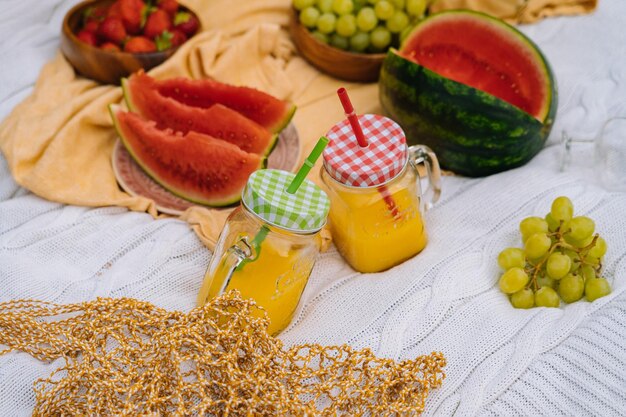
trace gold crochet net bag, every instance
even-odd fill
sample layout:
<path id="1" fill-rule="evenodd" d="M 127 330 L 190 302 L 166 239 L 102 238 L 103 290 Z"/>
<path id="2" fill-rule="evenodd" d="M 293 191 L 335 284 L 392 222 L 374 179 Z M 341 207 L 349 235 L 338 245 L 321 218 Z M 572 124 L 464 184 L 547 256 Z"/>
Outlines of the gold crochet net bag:
<path id="1" fill-rule="evenodd" d="M 166 311 L 149 303 L 131 299 L 100 299 L 80 304 L 62 305 L 33 301 L 13 301 L 0 304 L 0 344 L 7 347 L 1 354 L 14 350 L 24 351 L 41 360 L 65 359 L 65 364 L 48 378 L 35 382 L 36 402 L 34 416 L 68 415 L 73 416 L 254 416 L 417 415 L 422 412 L 429 390 L 440 386 L 444 377 L 445 358 L 440 352 L 400 362 L 375 357 L 369 349 L 355 350 L 348 346 L 326 347 L 313 344 L 284 349 L 281 341 L 268 335 L 266 331 L 269 322 L 252 300 L 244 300 L 234 291 L 188 313 Z"/>

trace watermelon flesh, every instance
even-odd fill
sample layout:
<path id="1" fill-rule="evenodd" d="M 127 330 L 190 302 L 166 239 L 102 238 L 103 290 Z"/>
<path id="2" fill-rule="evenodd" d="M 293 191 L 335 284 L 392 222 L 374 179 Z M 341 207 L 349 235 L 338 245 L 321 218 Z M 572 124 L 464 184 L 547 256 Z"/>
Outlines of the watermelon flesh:
<path id="1" fill-rule="evenodd" d="M 144 118 L 155 121 L 159 130 L 168 128 L 184 133 L 194 131 L 233 143 L 246 152 L 268 155 L 275 145 L 278 136 L 234 110 L 219 104 L 215 104 L 207 108 L 192 107 L 160 94 L 157 88 L 156 80 L 141 71 L 126 79 L 121 80 L 126 102 L 130 110 L 141 114 Z"/>
<path id="2" fill-rule="evenodd" d="M 146 120 L 137 114 L 123 111 L 119 106 L 111 105 L 109 109 L 116 129 L 126 148 L 134 159 L 151 178 L 176 195 L 194 202 L 210 206 L 225 206 L 238 202 L 248 178 L 255 170 L 263 168 L 266 159 L 259 155 L 245 152 L 231 143 L 200 133 L 190 132 L 185 135 L 179 132 L 175 133 L 170 129 L 162 130 L 158 129 L 155 122 Z"/>
<path id="3" fill-rule="evenodd" d="M 510 27 L 495 19 L 477 19 L 474 12 L 449 12 L 444 15 L 435 16 L 419 25 L 407 38 L 400 51 L 402 56 L 419 64 L 442 76 L 493 95 L 515 106 L 543 122 L 550 111 L 551 103 L 551 75 L 543 58 L 534 44 L 516 31 L 513 37 Z"/>
<path id="4" fill-rule="evenodd" d="M 224 105 L 238 112 L 262 126 L 271 132 L 278 133 L 286 127 L 291 120 L 296 108 L 292 103 L 280 100 L 270 95 L 255 89 L 247 87 L 239 87 L 221 83 L 214 80 L 193 80 L 182 78 L 174 78 L 172 79 L 156 81 L 159 93 L 186 105 L 201 108 L 208 108 L 217 103 Z"/>

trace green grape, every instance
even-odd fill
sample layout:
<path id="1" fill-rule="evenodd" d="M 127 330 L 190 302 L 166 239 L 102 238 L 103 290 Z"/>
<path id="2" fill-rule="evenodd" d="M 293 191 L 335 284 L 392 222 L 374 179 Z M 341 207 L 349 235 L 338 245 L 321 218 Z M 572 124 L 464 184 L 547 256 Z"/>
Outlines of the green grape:
<path id="1" fill-rule="evenodd" d="M 596 278 L 587 281 L 585 285 L 585 293 L 587 300 L 591 302 L 597 299 L 605 296 L 611 293 L 611 289 L 610 285 L 606 279 L 602 278 Z"/>
<path id="2" fill-rule="evenodd" d="M 328 44 L 329 43 L 329 39 L 327 35 L 322 33 L 318 31 L 315 31 L 311 33 L 313 37 L 320 41 L 320 42 Z"/>
<path id="3" fill-rule="evenodd" d="M 293 0 L 293 4 L 294 8 L 300 11 L 312 6 L 315 4 L 315 0 Z"/>
<path id="4" fill-rule="evenodd" d="M 387 20 L 386 25 L 387 29 L 392 33 L 399 33 L 405 28 L 409 25 L 409 19 L 405 12 L 397 11 Z"/>
<path id="5" fill-rule="evenodd" d="M 580 241 L 584 240 L 593 235 L 595 229 L 595 225 L 594 221 L 590 218 L 585 216 L 578 216 L 571 219 L 569 224 L 570 230 L 569 235 L 575 240 Z"/>
<path id="6" fill-rule="evenodd" d="M 595 266 L 600 265 L 600 259 L 592 256 L 587 255 L 583 260 L 587 264 Z"/>
<path id="7" fill-rule="evenodd" d="M 381 20 L 386 20 L 392 17 L 395 13 L 395 9 L 392 3 L 386 0 L 381 0 L 375 4 L 375 12 L 377 17 Z"/>
<path id="8" fill-rule="evenodd" d="M 547 223 L 543 218 L 533 216 L 524 219 L 520 222 L 519 229 L 522 236 L 522 241 L 524 242 L 530 237 L 534 234 L 539 233 L 548 233 L 549 228 Z"/>
<path id="9" fill-rule="evenodd" d="M 309 28 L 315 28 L 318 20 L 320 16 L 320 12 L 317 8 L 313 7 L 308 7 L 303 10 L 300 13 L 299 19 L 301 23 L 305 26 Z"/>
<path id="10" fill-rule="evenodd" d="M 519 248 L 505 248 L 498 256 L 498 263 L 501 268 L 506 271 L 507 270 L 514 267 L 524 268 L 526 261 L 525 255 L 523 250 Z"/>
<path id="11" fill-rule="evenodd" d="M 427 0 L 406 0 L 406 10 L 409 15 L 413 17 L 421 17 L 425 13 L 427 5 Z"/>
<path id="12" fill-rule="evenodd" d="M 571 266 L 571 259 L 569 256 L 559 253 L 554 253 L 550 255 L 547 261 L 546 271 L 549 277 L 553 279 L 558 280 L 564 277 L 569 273 Z"/>
<path id="13" fill-rule="evenodd" d="M 399 39 L 401 45 L 405 40 L 412 32 L 414 28 L 414 25 L 409 24 L 408 26 L 404 28 L 400 34 Z"/>
<path id="14" fill-rule="evenodd" d="M 343 15 L 338 18 L 336 25 L 336 32 L 341 36 L 346 37 L 350 37 L 355 34 L 357 29 L 356 22 L 356 17 L 353 15 Z"/>
<path id="15" fill-rule="evenodd" d="M 374 5 L 380 1 L 381 0 L 368 0 L 368 3 L 372 5 Z"/>
<path id="16" fill-rule="evenodd" d="M 555 289 L 557 288 L 558 282 L 555 280 L 546 276 L 539 276 L 537 279 L 537 284 L 538 284 L 540 288 L 546 286 Z"/>
<path id="17" fill-rule="evenodd" d="M 548 226 L 548 230 L 551 232 L 555 232 L 558 228 L 560 224 L 559 223 L 559 222 L 554 219 L 550 213 L 548 213 L 545 217 L 545 221 L 547 222 Z"/>
<path id="18" fill-rule="evenodd" d="M 331 36 L 330 41 L 330 45 L 340 49 L 347 50 L 349 47 L 349 39 L 345 37 L 339 35 L 335 33 Z"/>
<path id="19" fill-rule="evenodd" d="M 354 5 L 352 1 L 353 0 L 333 0 L 332 8 L 334 12 L 338 15 L 343 15 L 352 13 L 354 9 Z"/>
<path id="20" fill-rule="evenodd" d="M 357 16 L 357 25 L 359 29 L 364 32 L 369 32 L 375 28 L 378 24 L 378 20 L 375 13 L 374 9 L 370 7 L 365 7 L 360 10 Z"/>
<path id="21" fill-rule="evenodd" d="M 501 291 L 507 294 L 511 294 L 516 292 L 524 288 L 528 282 L 529 278 L 526 272 L 522 268 L 514 267 L 505 272 L 501 277 L 499 281 L 499 287 Z"/>
<path id="22" fill-rule="evenodd" d="M 405 7 L 405 0 L 391 0 L 392 4 L 394 5 L 396 9 L 401 10 L 403 10 Z"/>
<path id="23" fill-rule="evenodd" d="M 337 19 L 333 13 L 324 13 L 318 18 L 317 23 L 317 27 L 318 31 L 324 34 L 328 34 L 332 33 L 335 29 Z"/>
<path id="24" fill-rule="evenodd" d="M 391 42 L 391 34 L 388 30 L 384 28 L 379 26 L 373 30 L 370 34 L 371 39 L 370 40 L 373 47 L 378 50 L 383 50 L 388 47 Z M 382 0 L 380 1 L 386 1 Z"/>
<path id="25" fill-rule="evenodd" d="M 367 33 L 359 31 L 350 38 L 350 50 L 357 52 L 363 52 L 369 47 L 370 43 L 370 37 Z"/>
<path id="26" fill-rule="evenodd" d="M 589 237 L 583 240 L 575 240 L 570 237 L 571 236 L 566 236 L 564 240 L 577 248 L 584 248 L 590 245 L 593 241 L 593 236 L 589 236 Z"/>
<path id="27" fill-rule="evenodd" d="M 560 304 L 559 296 L 555 290 L 549 287 L 541 287 L 535 294 L 535 305 L 539 307 L 558 307 Z"/>
<path id="28" fill-rule="evenodd" d="M 358 12 L 359 11 L 368 4 L 367 0 L 354 0 L 354 12 Z"/>
<path id="29" fill-rule="evenodd" d="M 590 280 L 596 278 L 596 272 L 594 268 L 592 266 L 588 265 L 583 265 L 580 270 L 580 275 L 586 280 L 584 281 Z"/>
<path id="30" fill-rule="evenodd" d="M 558 289 L 558 293 L 563 300 L 567 303 L 571 303 L 577 301 L 581 299 L 584 293 L 585 285 L 583 278 L 577 275 L 568 274 L 567 276 L 562 279 L 559 283 Z"/>
<path id="31" fill-rule="evenodd" d="M 542 257 L 550 250 L 551 244 L 551 240 L 546 234 L 542 233 L 536 233 L 527 239 L 525 243 L 525 251 L 528 258 L 533 259 L 537 259 Z"/>
<path id="32" fill-rule="evenodd" d="M 316 1 L 317 7 L 322 13 L 327 13 L 332 12 L 332 10 L 333 0 L 318 0 Z"/>
<path id="33" fill-rule="evenodd" d="M 555 199 L 552 204 L 550 213 L 554 220 L 559 221 L 569 222 L 572 218 L 574 209 L 571 200 L 566 197 L 562 196 Z"/>
<path id="34" fill-rule="evenodd" d="M 600 259 L 601 258 L 605 255 L 607 250 L 607 246 L 606 242 L 602 237 L 598 237 L 594 246 L 589 250 L 588 255 L 592 257 Z"/>
<path id="35" fill-rule="evenodd" d="M 518 291 L 511 295 L 510 301 L 514 308 L 527 309 L 534 307 L 534 292 L 530 289 L 523 289 Z"/>

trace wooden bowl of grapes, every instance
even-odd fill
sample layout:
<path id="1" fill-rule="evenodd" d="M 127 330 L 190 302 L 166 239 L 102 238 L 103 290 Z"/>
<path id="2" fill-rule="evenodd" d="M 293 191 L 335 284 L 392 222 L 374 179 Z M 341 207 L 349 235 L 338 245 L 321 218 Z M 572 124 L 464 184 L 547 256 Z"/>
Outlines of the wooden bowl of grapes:
<path id="1" fill-rule="evenodd" d="M 299 11 L 292 7 L 291 15 L 290 30 L 292 38 L 302 57 L 319 70 L 338 79 L 355 82 L 374 82 L 378 80 L 387 45 L 377 51 L 371 44 L 373 33 L 357 32 L 350 37 L 339 35 L 334 29 L 340 21 L 336 17 L 334 21 L 324 22 L 319 20 L 331 14 L 325 13 L 320 13 L 315 24 L 307 22 L 306 9 Z M 309 19 L 314 20 L 315 15 Z M 309 25 L 302 24 L 303 21 Z"/>

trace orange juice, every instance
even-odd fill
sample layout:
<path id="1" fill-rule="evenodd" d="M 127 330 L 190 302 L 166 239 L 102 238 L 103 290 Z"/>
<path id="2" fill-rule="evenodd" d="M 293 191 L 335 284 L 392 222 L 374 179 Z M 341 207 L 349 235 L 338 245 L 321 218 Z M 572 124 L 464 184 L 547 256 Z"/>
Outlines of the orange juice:
<path id="1" fill-rule="evenodd" d="M 398 210 L 395 217 L 377 189 L 355 190 L 344 187 L 331 189 L 330 194 L 332 208 L 329 217 L 334 242 L 341 254 L 353 268 L 361 272 L 378 272 L 394 266 L 417 254 L 426 246 L 427 236 L 419 207 L 419 199 L 415 185 L 397 186 L 390 186 L 390 195 Z"/>
<path id="2" fill-rule="evenodd" d="M 232 277 L 225 287 L 224 292 L 236 288 L 241 294 L 243 298 L 252 298 L 267 312 L 270 322 L 268 333 L 275 334 L 286 328 L 292 318 L 313 267 L 317 251 L 301 245 L 293 245 L 270 236 L 261 244 L 258 258 L 245 264 L 233 272 Z M 212 276 L 206 276 L 198 296 L 198 304 L 202 305 L 209 300 L 220 294 L 231 268 L 227 254 L 221 261 Z"/>

